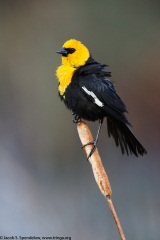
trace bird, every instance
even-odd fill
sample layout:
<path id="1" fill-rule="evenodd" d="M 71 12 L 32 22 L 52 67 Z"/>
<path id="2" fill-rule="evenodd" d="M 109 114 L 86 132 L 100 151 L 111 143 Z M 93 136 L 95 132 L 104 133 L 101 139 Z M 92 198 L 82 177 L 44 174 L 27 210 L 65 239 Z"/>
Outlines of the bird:
<path id="1" fill-rule="evenodd" d="M 132 155 L 133 153 L 137 158 L 140 154 L 142 156 L 148 152 L 146 150 L 133 134 L 129 128 L 132 126 L 125 115 L 128 112 L 126 106 L 117 93 L 113 82 L 110 78 L 111 76 L 111 72 L 107 70 L 108 65 L 99 63 L 94 59 L 86 46 L 78 40 L 74 39 L 70 39 L 65 42 L 62 47 L 56 52 L 61 55 L 62 61 L 61 65 L 56 69 L 56 75 L 58 82 L 58 95 L 68 109 L 71 110 L 74 117 L 74 122 L 77 123 L 82 120 L 93 121 L 99 121 L 98 131 L 94 142 L 87 143 L 84 147 L 89 144 L 93 144 L 92 149 L 87 158 L 91 157 L 97 146 L 99 136 L 103 121 L 106 117 L 107 121 L 108 136 L 114 138 L 116 146 L 120 146 L 122 154 Z"/>

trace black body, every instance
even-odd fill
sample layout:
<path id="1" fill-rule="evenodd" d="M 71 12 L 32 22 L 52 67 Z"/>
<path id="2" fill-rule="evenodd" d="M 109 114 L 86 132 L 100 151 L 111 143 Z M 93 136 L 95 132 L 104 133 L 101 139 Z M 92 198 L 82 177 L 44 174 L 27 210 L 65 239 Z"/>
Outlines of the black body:
<path id="1" fill-rule="evenodd" d="M 111 76 L 111 73 L 105 70 L 106 65 L 98 63 L 91 56 L 84 66 L 78 68 L 75 71 L 71 82 L 68 86 L 65 91 L 64 96 L 60 96 L 61 100 L 63 100 L 65 104 L 79 119 L 83 119 L 91 121 L 102 120 L 107 116 L 108 133 L 110 137 L 112 135 L 116 143 L 116 145 L 121 147 L 122 153 L 132 153 L 138 157 L 138 154 L 142 155 L 146 153 L 146 151 L 140 143 L 135 137 L 129 129 L 127 125 L 131 125 L 130 124 L 124 114 L 127 110 L 125 105 L 117 94 L 112 81 L 107 78 Z M 88 90 L 94 93 L 96 96 L 103 104 L 101 107 L 95 104 L 93 97 L 89 95 L 84 91 L 82 87 L 84 87 Z"/>

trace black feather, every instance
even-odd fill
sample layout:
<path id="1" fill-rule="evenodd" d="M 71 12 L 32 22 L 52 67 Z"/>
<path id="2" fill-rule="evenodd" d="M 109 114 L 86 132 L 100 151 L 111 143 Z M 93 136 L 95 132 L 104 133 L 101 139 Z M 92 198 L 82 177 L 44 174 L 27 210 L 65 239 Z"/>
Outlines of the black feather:
<path id="1" fill-rule="evenodd" d="M 62 101 L 64 101 L 65 105 L 81 119 L 83 119 L 91 121 L 102 120 L 106 117 L 108 126 L 108 134 L 114 138 L 116 145 L 121 147 L 122 153 L 133 154 L 136 156 L 146 154 L 146 150 L 144 148 L 129 129 L 127 125 L 131 125 L 127 119 L 125 115 L 127 109 L 125 105 L 121 99 L 117 94 L 113 82 L 107 77 L 111 77 L 111 73 L 105 70 L 106 65 L 96 62 L 91 56 L 88 60 L 85 65 L 80 67 L 74 72 L 71 83 L 67 87 L 64 96 L 60 96 Z M 93 93 L 96 98 L 101 104 L 101 106 L 96 103 Z M 84 92 L 84 88 L 88 90 Z"/>
<path id="2" fill-rule="evenodd" d="M 142 155 L 147 153 L 145 149 L 141 144 L 136 138 L 127 126 L 123 123 L 119 121 L 114 119 L 114 120 L 108 117 L 107 120 L 108 129 L 108 133 L 109 137 L 112 135 L 115 141 L 117 147 L 118 146 L 120 145 L 123 154 L 126 152 L 128 156 L 130 150 L 130 154 L 133 154 L 138 157 L 138 155 Z"/>

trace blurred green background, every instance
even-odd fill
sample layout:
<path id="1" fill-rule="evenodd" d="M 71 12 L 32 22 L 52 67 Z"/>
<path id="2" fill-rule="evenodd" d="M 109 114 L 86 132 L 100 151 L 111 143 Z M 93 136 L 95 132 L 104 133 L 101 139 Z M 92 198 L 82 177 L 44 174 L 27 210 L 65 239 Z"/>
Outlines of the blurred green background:
<path id="1" fill-rule="evenodd" d="M 126 104 L 129 110 L 128 119 L 134 126 L 132 130 L 148 151 L 148 155 L 141 158 L 123 156 L 119 149 L 115 147 L 113 140 L 108 138 L 105 123 L 101 133 L 99 143 L 99 150 L 111 183 L 113 194 L 112 198 L 119 216 L 127 239 L 134 240 L 160 240 L 160 106 L 160 78 L 160 2 L 145 0 L 140 1 L 112 0 L 86 1 L 28 0 L 0 0 L 0 7 L 0 235 L 12 236 L 69 236 L 76 240 L 87 239 L 99 239 L 104 240 L 119 239 L 118 233 L 104 197 L 101 194 L 96 184 L 89 164 L 86 159 L 77 134 L 76 125 L 72 123 L 72 115 L 59 100 L 57 92 L 57 80 L 55 76 L 56 69 L 61 63 L 60 56 L 55 53 L 67 39 L 74 38 L 80 40 L 87 46 L 95 59 L 99 62 L 109 64 L 109 69 L 112 73 L 112 79 L 115 83 L 117 91 Z M 95 135 L 99 123 L 89 123 Z"/>

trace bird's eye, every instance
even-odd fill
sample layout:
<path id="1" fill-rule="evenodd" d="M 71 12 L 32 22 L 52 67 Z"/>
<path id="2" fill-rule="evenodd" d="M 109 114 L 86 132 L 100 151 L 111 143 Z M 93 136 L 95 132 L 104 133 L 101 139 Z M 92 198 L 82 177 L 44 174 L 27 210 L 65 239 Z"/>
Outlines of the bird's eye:
<path id="1" fill-rule="evenodd" d="M 68 48 L 67 51 L 70 55 L 71 54 L 75 52 L 76 50 L 73 48 Z"/>

